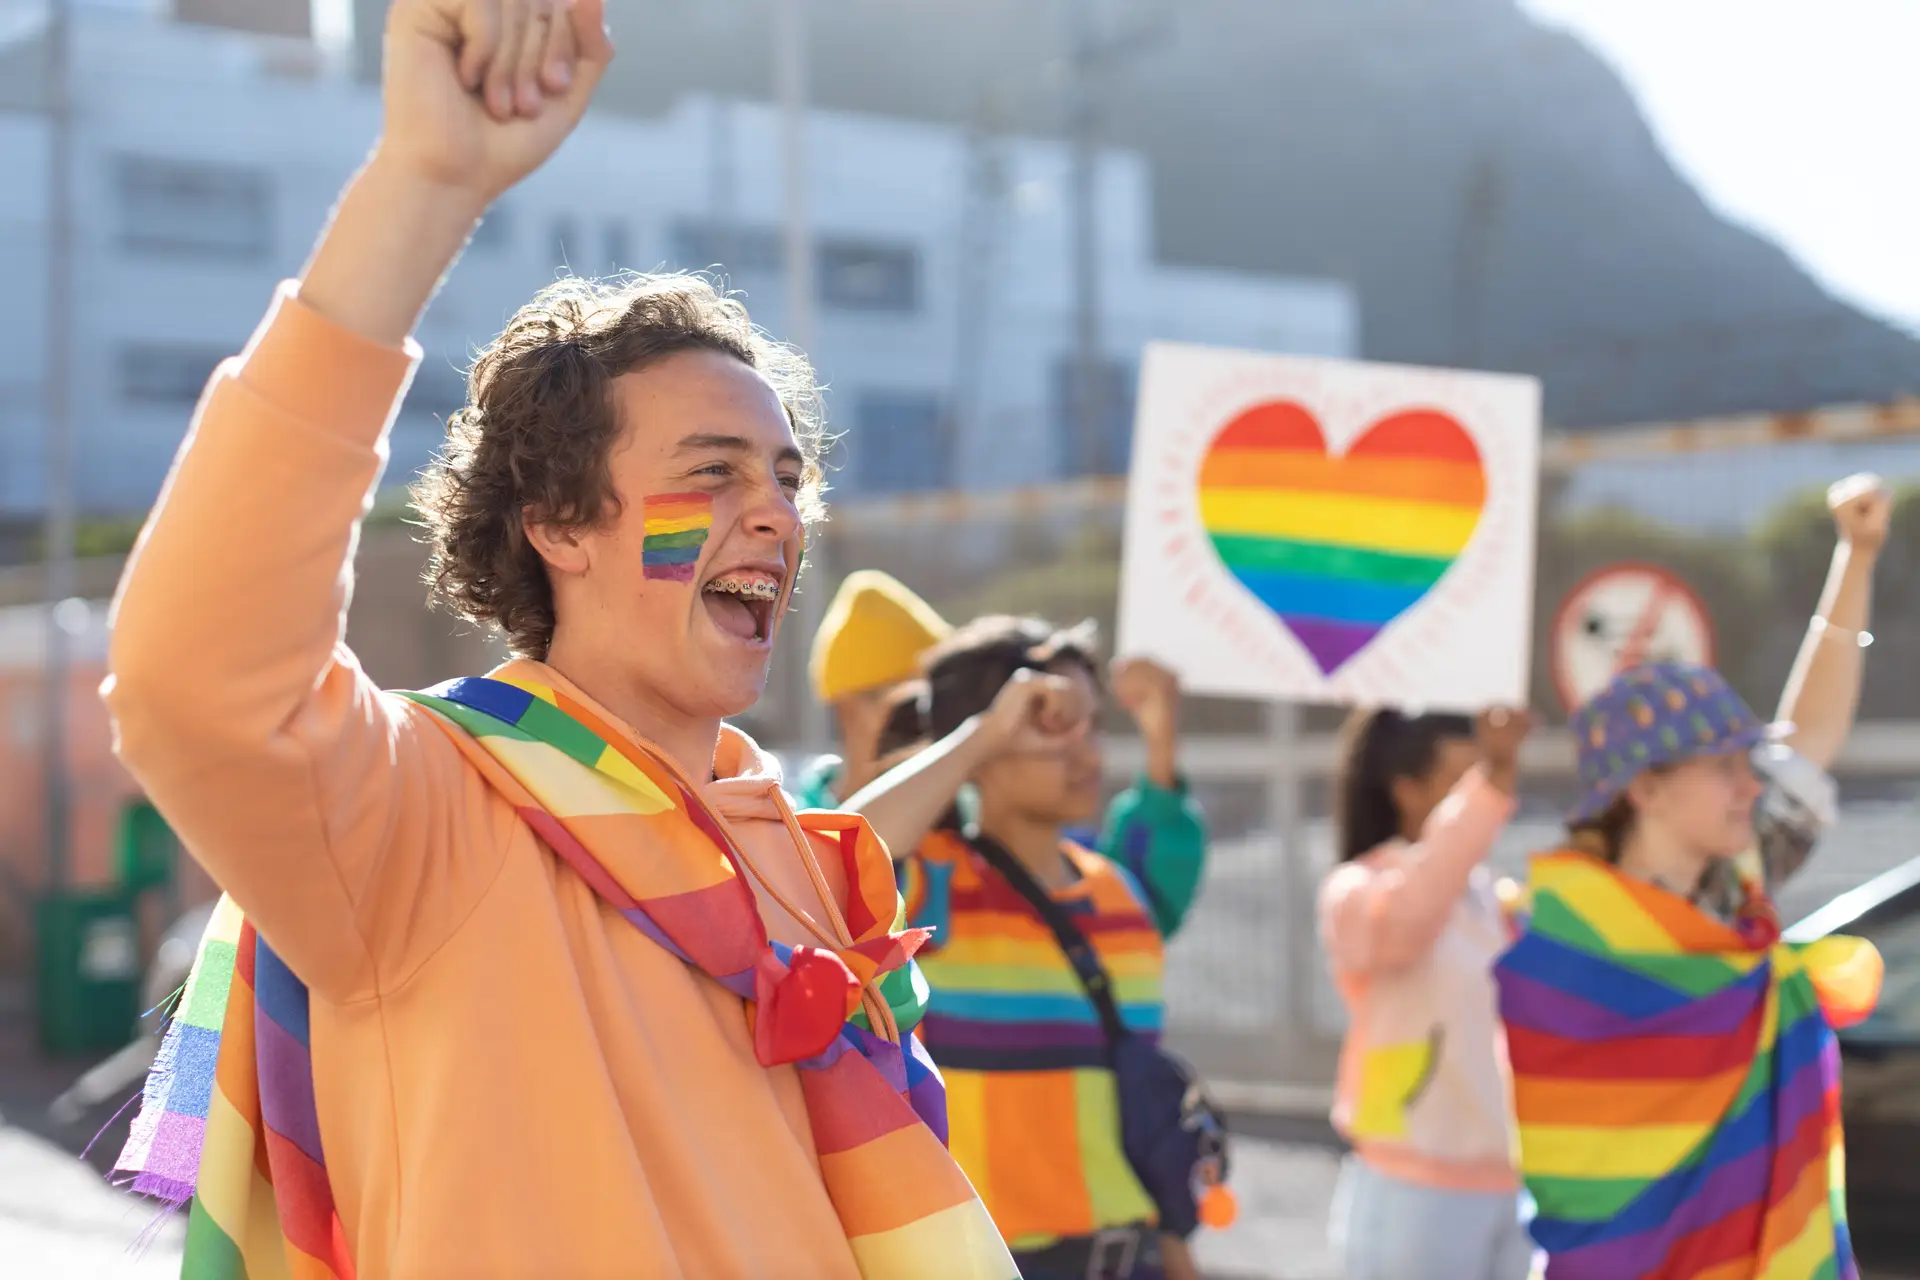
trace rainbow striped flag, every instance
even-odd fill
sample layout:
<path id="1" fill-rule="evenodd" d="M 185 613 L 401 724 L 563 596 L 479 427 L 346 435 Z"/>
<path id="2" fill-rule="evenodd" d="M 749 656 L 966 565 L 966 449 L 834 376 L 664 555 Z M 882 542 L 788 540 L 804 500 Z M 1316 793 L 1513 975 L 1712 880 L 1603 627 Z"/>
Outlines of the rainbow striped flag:
<path id="1" fill-rule="evenodd" d="M 1850 1280 L 1858 1276 L 1846 1228 L 1836 1028 L 1865 1018 L 1879 995 L 1881 958 L 1865 940 L 1834 937 L 1803 946 L 1782 943 L 1772 908 L 1756 889 L 1748 914 L 1731 926 L 1717 922 L 1684 899 L 1581 853 L 1563 850 L 1533 860 L 1527 931 L 1495 969 L 1513 1076 L 1522 1170 L 1538 1209 L 1532 1235 L 1549 1256 L 1548 1280 Z"/>
<path id="2" fill-rule="evenodd" d="M 300 1280 L 351 1280 L 355 1273 L 327 1178 L 313 1091 L 306 988 L 265 944 L 230 899 L 221 897 L 144 1092 L 142 1106 L 118 1163 L 134 1190 L 177 1206 L 191 1200 L 182 1280 L 243 1280 L 285 1275 Z"/>
<path id="3" fill-rule="evenodd" d="M 837 849 L 848 872 L 847 942 L 828 950 L 769 940 L 737 849 L 690 784 L 670 764 L 569 697 L 533 681 L 524 664 L 510 664 L 492 678 L 458 680 L 426 694 L 403 694 L 430 709 L 468 760 L 566 864 L 640 931 L 745 1000 L 757 1058 L 765 1066 L 796 1065 L 825 1184 L 863 1278 L 1017 1280 L 1017 1270 L 981 1201 L 946 1149 L 945 1086 L 914 1032 L 929 990 L 912 958 L 927 932 L 907 929 L 890 858 L 861 818 L 813 811 L 797 819 L 806 834 Z M 314 1103 L 305 988 L 223 897 L 147 1086 L 140 1115 L 119 1164 L 134 1188 L 176 1204 L 193 1198 L 182 1280 L 348 1280 L 355 1273 L 331 1195 Z"/>
<path id="4" fill-rule="evenodd" d="M 712 525 L 712 502 L 710 496 L 698 493 L 653 495 L 645 499 L 642 556 L 644 578 L 688 583 L 693 580 L 699 557 Z"/>

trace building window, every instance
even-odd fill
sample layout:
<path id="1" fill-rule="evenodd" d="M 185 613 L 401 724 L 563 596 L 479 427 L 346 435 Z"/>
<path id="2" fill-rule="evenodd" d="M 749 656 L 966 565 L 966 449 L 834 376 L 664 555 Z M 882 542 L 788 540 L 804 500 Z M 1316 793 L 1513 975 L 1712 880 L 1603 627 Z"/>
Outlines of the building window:
<path id="1" fill-rule="evenodd" d="M 128 343 L 119 349 L 116 362 L 120 397 L 129 402 L 156 405 L 190 405 L 197 401 L 216 367 L 231 352 L 225 347 L 196 344 Z"/>
<path id="2" fill-rule="evenodd" d="M 817 257 L 820 298 L 825 305 L 842 309 L 899 312 L 918 309 L 919 260 L 917 250 L 909 245 L 849 239 L 825 239 L 820 244 Z"/>
<path id="3" fill-rule="evenodd" d="M 469 241 L 469 249 L 484 252 L 495 252 L 503 250 L 511 244 L 513 229 L 513 222 L 510 211 L 504 206 L 496 205 L 489 209 L 475 229 Z"/>
<path id="4" fill-rule="evenodd" d="M 1135 370 L 1130 362 L 1108 361 L 1097 370 L 1092 392 L 1097 399 L 1092 448 L 1082 439 L 1080 387 L 1083 381 L 1078 361 L 1070 356 L 1055 362 L 1052 379 L 1059 473 L 1064 476 L 1125 474 L 1130 467 L 1136 387 Z"/>
<path id="5" fill-rule="evenodd" d="M 743 226 L 717 221 L 682 221 L 673 226 L 670 237 L 670 252 L 673 265 L 680 270 L 700 270 L 715 268 L 732 275 L 762 275 L 780 272 L 784 264 L 783 239 L 777 230 L 761 227 Z"/>
<path id="6" fill-rule="evenodd" d="M 846 443 L 854 474 L 862 491 L 880 493 L 936 490 L 950 487 L 949 450 L 944 412 L 940 397 L 931 393 L 908 391 L 863 391 L 857 396 L 855 429 Z"/>
<path id="7" fill-rule="evenodd" d="M 272 183 L 268 173 L 235 166 L 128 156 L 119 158 L 116 169 L 120 244 L 131 250 L 258 259 L 272 251 Z"/>

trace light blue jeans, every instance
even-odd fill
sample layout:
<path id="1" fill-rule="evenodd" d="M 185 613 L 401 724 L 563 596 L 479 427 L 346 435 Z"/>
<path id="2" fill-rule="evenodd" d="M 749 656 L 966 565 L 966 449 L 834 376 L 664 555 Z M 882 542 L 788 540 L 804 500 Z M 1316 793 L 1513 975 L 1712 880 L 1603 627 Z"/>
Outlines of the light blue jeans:
<path id="1" fill-rule="evenodd" d="M 1334 1194 L 1329 1225 L 1332 1246 L 1343 1267 L 1344 1280 L 1528 1280 L 1534 1265 L 1534 1247 L 1523 1225 L 1520 1198 L 1510 1193 L 1462 1192 L 1418 1185 L 1387 1177 L 1349 1155 L 1343 1163 Z"/>

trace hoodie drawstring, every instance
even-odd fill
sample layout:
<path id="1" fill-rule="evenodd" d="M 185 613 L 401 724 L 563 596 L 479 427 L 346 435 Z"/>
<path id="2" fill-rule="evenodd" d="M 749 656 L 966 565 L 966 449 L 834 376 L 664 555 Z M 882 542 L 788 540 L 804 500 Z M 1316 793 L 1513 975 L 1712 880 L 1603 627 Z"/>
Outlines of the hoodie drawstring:
<path id="1" fill-rule="evenodd" d="M 827 915 L 833 934 L 825 932 L 812 915 L 788 900 L 754 865 L 745 848 L 735 842 L 741 863 L 772 900 L 796 920 L 828 950 L 836 951 L 852 946 L 855 941 L 815 855 L 811 842 L 777 783 L 768 783 L 771 796 Z M 899 1028 L 885 997 L 879 992 L 875 979 L 862 982 L 861 1000 L 872 1030 L 894 1044 L 900 1044 Z"/>

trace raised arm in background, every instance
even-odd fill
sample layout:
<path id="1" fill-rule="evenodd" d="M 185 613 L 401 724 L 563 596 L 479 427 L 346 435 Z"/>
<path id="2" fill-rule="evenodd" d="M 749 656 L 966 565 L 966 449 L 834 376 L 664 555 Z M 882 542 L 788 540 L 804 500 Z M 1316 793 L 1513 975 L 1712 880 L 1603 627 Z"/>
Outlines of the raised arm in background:
<path id="1" fill-rule="evenodd" d="M 462 851 L 505 846 L 445 829 L 457 788 L 481 785 L 464 771 L 450 742 L 401 704 L 383 698 L 343 643 L 356 535 L 386 458 L 386 431 L 419 354 L 407 335 L 490 201 L 543 162 L 575 126 L 611 54 L 598 0 L 395 0 L 386 29 L 383 133 L 366 164 L 348 185 L 299 283 L 283 287 L 244 353 L 216 371 L 117 595 L 106 695 L 121 757 L 188 846 L 308 984 L 340 1000 L 370 991 L 377 973 L 403 951 L 436 945 L 493 874 Z"/>
<path id="2" fill-rule="evenodd" d="M 1122 659 L 1114 663 L 1110 680 L 1116 699 L 1133 718 L 1146 746 L 1145 772 L 1109 804 L 1099 842 L 1099 851 L 1131 872 L 1146 893 L 1157 926 L 1164 937 L 1171 937 L 1181 926 L 1200 889 L 1208 846 L 1207 826 L 1178 769 L 1179 682 L 1173 672 L 1145 659 Z"/>
<path id="3" fill-rule="evenodd" d="M 1858 639 L 1869 629 L 1874 567 L 1891 525 L 1892 499 L 1880 477 L 1861 474 L 1836 483 L 1827 495 L 1838 535 L 1829 572 L 1816 609 L 1782 693 L 1776 718 L 1795 726 L 1788 741 L 1799 752 L 1824 769 L 1831 769 L 1854 725 L 1862 686 L 1865 652 Z"/>
<path id="4" fill-rule="evenodd" d="M 1319 902 L 1320 929 L 1333 967 L 1352 974 L 1367 974 L 1407 967 L 1430 953 L 1469 882 L 1473 869 L 1485 861 L 1514 810 L 1519 748 L 1531 728 L 1531 716 L 1525 712 L 1483 713 L 1475 726 L 1482 757 L 1426 819 L 1417 842 L 1399 846 L 1389 857 L 1363 856 L 1342 864 L 1324 881 Z"/>

